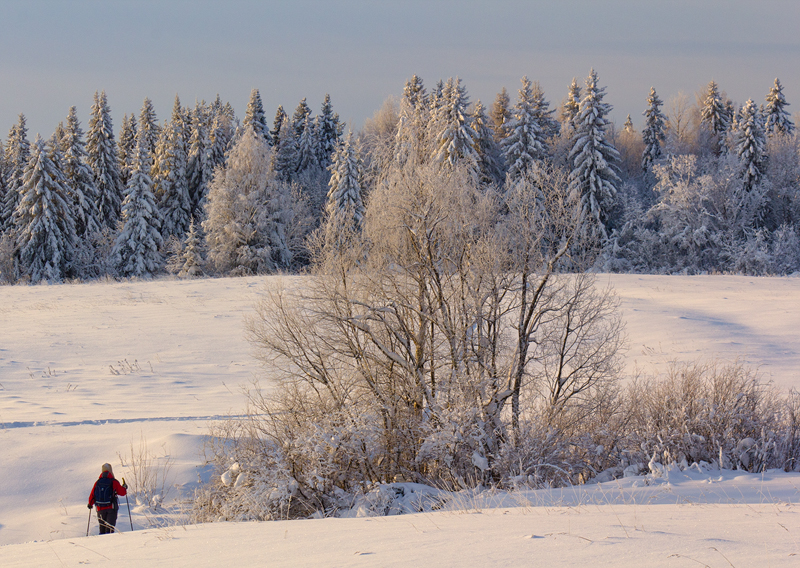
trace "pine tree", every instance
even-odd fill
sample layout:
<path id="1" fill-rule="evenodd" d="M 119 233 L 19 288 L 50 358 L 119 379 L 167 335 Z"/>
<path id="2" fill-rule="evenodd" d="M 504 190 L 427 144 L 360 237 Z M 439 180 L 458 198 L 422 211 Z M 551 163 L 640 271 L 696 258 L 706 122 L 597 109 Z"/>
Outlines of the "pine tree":
<path id="1" fill-rule="evenodd" d="M 52 140 L 47 144 L 38 136 L 31 148 L 31 155 L 23 176 L 20 201 L 13 216 L 16 229 L 16 243 L 21 267 L 33 284 L 42 281 L 59 282 L 67 275 L 77 239 L 66 179 L 60 164 L 61 159 L 57 141 Z"/>
<path id="2" fill-rule="evenodd" d="M 512 110 L 512 117 L 507 126 L 509 134 L 502 142 L 502 148 L 508 177 L 514 180 L 518 179 L 531 169 L 534 164 L 544 159 L 546 155 L 546 151 L 542 142 L 543 132 L 534 112 L 533 85 L 527 77 L 522 77 L 522 86 L 518 93 L 518 99 Z"/>
<path id="3" fill-rule="evenodd" d="M 251 92 L 250 99 L 248 103 L 243 123 L 244 128 L 252 128 L 257 135 L 263 137 L 266 141 L 270 142 L 270 135 L 266 120 L 262 101 L 259 90 L 254 88 Z"/>
<path id="4" fill-rule="evenodd" d="M 648 106 L 647 110 L 643 114 L 645 117 L 645 127 L 642 133 L 645 147 L 643 152 L 642 161 L 642 168 L 645 172 L 649 171 L 653 163 L 661 157 L 661 142 L 665 141 L 665 117 L 660 109 L 663 103 L 658 96 L 654 87 L 651 87 L 650 95 L 647 100 Z"/>
<path id="5" fill-rule="evenodd" d="M 0 208 L 0 225 L 3 234 L 11 234 L 14 224 L 13 219 L 15 211 L 20 200 L 24 174 L 30 158 L 30 144 L 27 138 L 26 117 L 20 113 L 17 124 L 10 129 L 5 152 L 5 190 Z"/>
<path id="6" fill-rule="evenodd" d="M 294 136 L 296 140 L 299 140 L 302 135 L 303 126 L 307 117 L 311 116 L 312 112 L 306 101 L 306 98 L 303 98 L 296 108 L 292 117 L 291 125 L 294 131 Z"/>
<path id="7" fill-rule="evenodd" d="M 766 118 L 765 121 L 765 131 L 770 136 L 777 134 L 793 135 L 794 130 L 794 125 L 790 118 L 789 113 L 784 109 L 790 104 L 786 100 L 783 94 L 783 88 L 778 78 L 776 78 L 774 84 L 766 98 L 767 105 L 765 109 Z"/>
<path id="8" fill-rule="evenodd" d="M 164 126 L 155 157 L 152 179 L 162 218 L 162 235 L 165 239 L 172 235 L 182 238 L 188 229 L 191 221 L 192 205 L 190 198 L 186 172 L 187 164 L 186 134 L 179 99 L 176 97 L 171 120 Z"/>
<path id="9" fill-rule="evenodd" d="M 287 116 L 281 104 L 277 109 L 273 124 L 273 128 L 270 132 L 270 146 L 276 147 L 278 144 L 281 128 L 284 121 L 287 117 Z"/>
<path id="10" fill-rule="evenodd" d="M 82 239 L 88 239 L 95 233 L 101 231 L 102 221 L 97 205 L 99 195 L 91 168 L 86 164 L 87 155 L 83 134 L 77 115 L 76 107 L 72 106 L 69 111 L 67 122 L 61 142 L 63 157 L 63 171 L 67 181 L 69 194 L 71 201 L 77 236 Z"/>
<path id="11" fill-rule="evenodd" d="M 98 201 L 97 206 L 105 226 L 115 231 L 120 214 L 121 198 L 120 176 L 118 164 L 116 143 L 114 138 L 112 122 L 105 92 L 99 94 L 95 91 L 94 102 L 87 135 L 87 145 L 88 163 L 93 172 L 95 184 L 98 191 Z"/>
<path id="12" fill-rule="evenodd" d="M 136 120 L 134 116 L 125 114 L 123 120 L 119 135 L 118 150 L 118 157 L 120 177 L 120 182 L 123 187 L 126 186 L 130 175 L 132 163 L 135 157 L 135 150 L 137 131 L 138 130 Z"/>
<path id="13" fill-rule="evenodd" d="M 140 277 L 152 275 L 159 270 L 162 260 L 159 250 L 164 243 L 160 232 L 161 222 L 152 187 L 150 175 L 151 158 L 147 153 L 147 143 L 140 129 L 137 143 L 135 165 L 129 181 L 122 207 L 122 216 L 123 226 L 115 241 L 113 252 L 114 263 L 120 275 L 127 277 Z"/>
<path id="14" fill-rule="evenodd" d="M 744 192 L 750 192 L 761 181 L 764 171 L 765 151 L 766 143 L 764 131 L 762 127 L 763 122 L 759 118 L 758 108 L 752 100 L 748 100 L 742 109 L 738 121 L 738 127 L 736 133 L 736 149 L 740 164 Z"/>
<path id="15" fill-rule="evenodd" d="M 326 93 L 322 106 L 321 111 L 318 117 L 318 127 L 317 131 L 319 143 L 319 162 L 321 167 L 326 168 L 331 164 L 332 155 L 338 145 L 340 128 L 340 124 L 339 115 L 333 112 L 330 95 Z"/>
<path id="16" fill-rule="evenodd" d="M 508 136 L 508 132 L 507 123 L 511 120 L 510 103 L 510 98 L 505 87 L 503 87 L 494 100 L 490 113 L 495 140 L 499 145 L 502 140 Z"/>
<path id="17" fill-rule="evenodd" d="M 472 118 L 467 112 L 469 101 L 466 91 L 459 78 L 451 79 L 447 81 L 442 94 L 442 101 L 432 123 L 435 130 L 434 138 L 436 146 L 433 157 L 434 161 L 451 167 L 458 165 L 464 166 L 476 182 L 480 176 L 480 170 L 478 152 L 476 147 L 478 134 L 472 127 Z"/>
<path id="18" fill-rule="evenodd" d="M 154 157 L 157 144 L 160 137 L 160 127 L 158 123 L 155 111 L 151 100 L 146 97 L 139 115 L 138 130 L 141 134 L 147 155 L 152 159 Z M 130 117 L 133 121 L 133 116 Z"/>
<path id="19" fill-rule="evenodd" d="M 580 111 L 573 121 L 574 129 L 572 149 L 569 156 L 575 167 L 570 175 L 570 190 L 581 202 L 584 233 L 603 242 L 608 238 L 610 223 L 609 213 L 613 206 L 620 180 L 616 170 L 620 158 L 618 152 L 606 139 L 606 130 L 609 124 L 607 117 L 612 108 L 610 104 L 603 102 L 606 88 L 597 86 L 597 73 L 592 69 L 586 80 L 586 92 L 581 102 Z"/>
<path id="20" fill-rule="evenodd" d="M 329 244 L 333 243 L 332 238 L 338 239 L 342 233 L 356 230 L 360 228 L 364 215 L 364 207 L 362 199 L 362 189 L 360 183 L 360 167 L 353 144 L 352 132 L 350 132 L 334 154 L 330 168 L 331 174 L 327 199 L 326 212 L 328 218 L 326 239 Z"/>

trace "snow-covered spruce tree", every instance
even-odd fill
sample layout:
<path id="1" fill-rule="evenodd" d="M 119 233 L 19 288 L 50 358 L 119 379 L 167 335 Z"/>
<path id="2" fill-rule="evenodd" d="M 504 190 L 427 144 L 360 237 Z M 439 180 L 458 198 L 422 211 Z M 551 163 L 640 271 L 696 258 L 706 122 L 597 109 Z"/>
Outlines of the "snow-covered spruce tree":
<path id="1" fill-rule="evenodd" d="M 274 153 L 272 157 L 273 163 L 273 168 L 278 179 L 286 183 L 290 183 L 294 178 L 297 171 L 299 161 L 297 140 L 295 134 L 295 130 L 292 126 L 288 117 L 285 117 L 280 130 Z"/>
<path id="2" fill-rule="evenodd" d="M 61 157 L 57 142 L 51 141 L 47 144 L 38 136 L 31 148 L 31 156 L 23 176 L 20 201 L 13 216 L 16 229 L 16 243 L 21 270 L 34 284 L 41 281 L 60 282 L 68 274 L 77 239 L 66 177 L 61 169 Z"/>
<path id="3" fill-rule="evenodd" d="M 250 98 L 246 109 L 245 116 L 242 123 L 245 128 L 251 128 L 257 135 L 263 137 L 268 143 L 271 139 L 259 90 L 254 88 L 251 92 Z"/>
<path id="4" fill-rule="evenodd" d="M 310 116 L 306 116 L 303 126 L 301 134 L 297 142 L 297 168 L 296 173 L 301 173 L 312 168 L 319 166 L 318 157 L 319 159 L 319 141 L 317 131 L 317 121 L 310 118 Z"/>
<path id="5" fill-rule="evenodd" d="M 137 140 L 140 132 L 142 140 L 145 145 L 145 150 L 150 159 L 153 159 L 160 135 L 160 128 L 152 101 L 147 96 L 143 102 L 138 121 L 138 130 L 136 134 Z"/>
<path id="6" fill-rule="evenodd" d="M 423 163 L 427 161 L 429 154 L 427 147 L 427 136 L 428 124 L 431 118 L 430 103 L 422 79 L 415 75 L 404 85 L 404 92 L 399 107 L 399 117 L 394 147 L 394 160 L 399 164 L 404 164 L 408 162 Z"/>
<path id="7" fill-rule="evenodd" d="M 537 122 L 542 130 L 543 140 L 547 140 L 558 134 L 559 130 L 559 123 L 553 116 L 555 113 L 555 109 L 550 109 L 550 103 L 545 98 L 544 92 L 541 87 L 538 81 L 534 81 L 532 85 L 532 93 L 531 102 L 532 112 Z"/>
<path id="8" fill-rule="evenodd" d="M 737 123 L 736 140 L 736 153 L 740 162 L 742 182 L 744 191 L 749 192 L 761 181 L 765 167 L 765 152 L 766 140 L 758 109 L 753 101 L 749 99 L 742 109 Z"/>
<path id="9" fill-rule="evenodd" d="M 116 238 L 113 253 L 113 262 L 119 274 L 125 277 L 150 277 L 161 269 L 162 259 L 160 249 L 163 244 L 161 233 L 161 220 L 150 178 L 150 167 L 151 159 L 146 150 L 148 142 L 144 138 L 140 129 L 137 141 L 136 158 L 122 206 L 122 228 Z"/>
<path id="10" fill-rule="evenodd" d="M 177 113 L 173 111 L 172 119 L 163 128 L 161 138 L 157 147 L 152 178 L 155 194 L 158 201 L 162 219 L 161 232 L 165 239 L 173 235 L 182 239 L 191 223 L 192 204 L 190 198 L 186 173 L 187 163 L 186 139 L 179 103 L 176 99 Z"/>
<path id="11" fill-rule="evenodd" d="M 610 104 L 603 102 L 606 88 L 597 86 L 597 73 L 592 69 L 586 80 L 586 89 L 579 114 L 575 117 L 572 149 L 569 156 L 575 167 L 570 174 L 570 192 L 580 199 L 583 219 L 583 228 L 590 240 L 594 239 L 602 243 L 606 241 L 610 232 L 610 212 L 614 204 L 620 179 L 617 173 L 617 164 L 619 160 L 619 153 L 606 139 L 606 132 L 609 122 L 606 117 L 612 108 Z"/>
<path id="12" fill-rule="evenodd" d="M 197 104 L 192 114 L 191 131 L 188 145 L 187 174 L 190 200 L 192 205 L 192 217 L 202 218 L 204 207 L 204 203 L 208 190 L 208 185 L 213 176 L 215 166 L 210 151 L 212 144 L 210 136 L 210 121 L 209 110 L 206 104 L 202 102 Z"/>
<path id="13" fill-rule="evenodd" d="M 450 78 L 445 85 L 442 95 L 442 101 L 431 121 L 432 135 L 435 145 L 433 156 L 433 161 L 449 168 L 459 165 L 464 166 L 476 182 L 480 177 L 480 169 L 477 145 L 477 134 L 472 126 L 472 118 L 467 111 L 469 101 L 466 89 L 459 78 Z"/>
<path id="14" fill-rule="evenodd" d="M 546 152 L 543 142 L 543 130 L 537 119 L 534 107 L 534 91 L 532 82 L 525 76 L 521 80 L 522 86 L 518 93 L 518 98 L 512 110 L 512 116 L 507 125 L 508 135 L 502 142 L 502 149 L 507 169 L 507 175 L 510 180 L 516 180 L 523 176 L 546 157 Z"/>
<path id="15" fill-rule="evenodd" d="M 496 143 L 500 144 L 503 139 L 508 135 L 507 124 L 511 118 L 510 103 L 510 98 L 504 86 L 496 96 L 489 113 Z"/>
<path id="16" fill-rule="evenodd" d="M 273 123 L 273 128 L 270 132 L 270 137 L 269 146 L 276 147 L 278 143 L 281 129 L 283 122 L 287 117 L 287 115 L 282 106 L 283 105 L 279 105 L 276 111 L 276 114 Z"/>
<path id="17" fill-rule="evenodd" d="M 562 125 L 567 125 L 570 129 L 572 124 L 578 114 L 580 109 L 581 93 L 581 89 L 576 78 L 573 78 L 566 98 L 562 104 L 560 116 Z"/>
<path id="18" fill-rule="evenodd" d="M 339 115 L 333 111 L 330 95 L 326 93 L 318 119 L 317 126 L 318 148 L 318 160 L 320 165 L 323 169 L 328 167 L 331 163 L 333 154 L 336 150 L 339 140 L 341 127 Z"/>
<path id="19" fill-rule="evenodd" d="M 86 162 L 87 154 L 82 130 L 77 115 L 76 106 L 71 106 L 63 136 L 60 141 L 63 157 L 63 171 L 66 177 L 74 216 L 76 233 L 79 238 L 85 241 L 93 238 L 94 234 L 100 232 L 102 227 L 102 222 L 97 206 L 98 192 L 92 171 Z"/>
<path id="20" fill-rule="evenodd" d="M 331 173 L 326 206 L 325 238 L 326 246 L 337 247 L 343 243 L 352 232 L 359 230 L 363 221 L 364 213 L 360 175 L 360 165 L 354 146 L 352 132 L 349 132 L 347 137 L 342 141 L 334 154 L 330 169 Z"/>
<path id="21" fill-rule="evenodd" d="M 197 234 L 193 218 L 190 223 L 184 244 L 181 256 L 183 263 L 177 276 L 192 278 L 202 276 L 203 272 L 202 268 L 204 263 L 201 248 L 201 241 Z"/>
<path id="22" fill-rule="evenodd" d="M 30 144 L 27 138 L 26 117 L 20 113 L 17 123 L 10 129 L 5 150 L 5 192 L 0 203 L 0 234 L 9 235 L 13 233 L 14 224 L 13 220 L 14 214 L 21 197 L 24 173 L 30 158 Z"/>
<path id="23" fill-rule="evenodd" d="M 218 273 L 236 275 L 266 273 L 291 268 L 296 258 L 303 250 L 303 243 L 308 224 L 303 203 L 298 200 L 291 186 L 278 180 L 271 166 L 273 154 L 266 142 L 251 131 L 245 131 L 230 151 L 225 167 L 218 169 L 210 185 L 205 211 L 206 217 L 202 224 L 206 235 L 207 259 Z M 284 125 L 281 129 L 292 133 L 291 126 Z"/>
<path id="24" fill-rule="evenodd" d="M 650 95 L 647 100 L 648 106 L 647 110 L 643 114 L 645 117 L 645 127 L 642 132 L 643 140 L 645 146 L 642 158 L 642 168 L 644 172 L 648 172 L 654 162 L 660 158 L 661 154 L 661 142 L 665 142 L 665 117 L 660 109 L 663 103 L 658 96 L 654 87 L 651 87 Z"/>
<path id="25" fill-rule="evenodd" d="M 122 123 L 119 134 L 119 140 L 117 145 L 120 177 L 120 182 L 123 187 L 126 186 L 130 176 L 132 162 L 135 158 L 135 151 L 137 128 L 137 123 L 134 116 L 125 114 Z"/>
<path id="26" fill-rule="evenodd" d="M 718 85 L 712 79 L 707 88 L 707 92 L 701 104 L 701 122 L 705 124 L 711 134 L 715 138 L 717 145 L 716 153 L 722 153 L 726 150 L 725 139 L 726 133 L 732 125 L 732 117 L 726 103 L 719 91 Z"/>
<path id="27" fill-rule="evenodd" d="M 105 91 L 95 92 L 87 136 L 87 145 L 88 163 L 93 172 L 95 182 L 98 192 L 98 201 L 97 206 L 105 227 L 112 231 L 116 230 L 120 214 L 121 202 L 121 186 L 116 144 L 114 138 L 112 121 Z"/>
<path id="28" fill-rule="evenodd" d="M 295 139 L 299 140 L 302 135 L 304 124 L 307 117 L 311 117 L 312 112 L 304 97 L 298 104 L 291 119 L 291 127 L 293 127 Z"/>
<path id="29" fill-rule="evenodd" d="M 499 146 L 495 140 L 494 133 L 489 125 L 489 119 L 480 100 L 478 100 L 474 106 L 472 117 L 473 128 L 477 134 L 476 145 L 480 175 L 479 181 L 483 184 L 501 184 L 504 174 L 502 163 L 502 157 Z"/>
<path id="30" fill-rule="evenodd" d="M 778 78 L 776 78 L 773 86 L 766 97 L 767 104 L 765 108 L 765 132 L 770 136 L 777 134 L 793 135 L 794 129 L 794 123 L 791 121 L 789 113 L 784 109 L 790 104 L 786 102 L 783 92 L 783 88 Z"/>

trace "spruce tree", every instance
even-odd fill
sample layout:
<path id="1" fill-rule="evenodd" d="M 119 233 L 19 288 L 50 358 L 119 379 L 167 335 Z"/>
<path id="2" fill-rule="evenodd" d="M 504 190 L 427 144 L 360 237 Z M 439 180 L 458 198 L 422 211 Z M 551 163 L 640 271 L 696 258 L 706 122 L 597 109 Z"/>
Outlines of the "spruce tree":
<path id="1" fill-rule="evenodd" d="M 136 120 L 134 116 L 125 114 L 122 123 L 119 135 L 118 150 L 118 157 L 120 177 L 120 182 L 123 187 L 127 185 L 132 167 L 132 163 L 135 157 L 135 150 L 137 130 L 138 130 Z"/>
<path id="2" fill-rule="evenodd" d="M 30 144 L 27 138 L 26 117 L 20 113 L 17 123 L 10 130 L 5 151 L 5 190 L 0 208 L 0 227 L 2 227 L 2 234 L 10 234 L 13 230 L 13 217 L 20 200 L 24 174 L 30 158 Z"/>
<path id="3" fill-rule="evenodd" d="M 642 133 L 643 135 L 644 149 L 642 159 L 642 168 L 644 172 L 648 172 L 654 162 L 660 158 L 661 154 L 661 142 L 665 141 L 665 117 L 660 109 L 663 103 L 658 96 L 654 87 L 651 87 L 650 95 L 647 100 L 648 106 L 647 110 L 643 114 L 645 117 L 645 127 Z"/>
<path id="4" fill-rule="evenodd" d="M 176 109 L 173 110 L 172 119 L 164 126 L 154 162 L 152 180 L 162 219 L 162 236 L 165 238 L 174 235 L 182 239 L 188 229 L 192 218 L 192 204 L 190 198 L 186 172 L 187 164 L 187 154 L 185 128 L 180 110 L 180 104 L 176 97 Z"/>
<path id="5" fill-rule="evenodd" d="M 533 115 L 542 130 L 543 140 L 546 140 L 558 134 L 559 128 L 559 123 L 553 117 L 555 111 L 549 108 L 550 104 L 545 98 L 544 92 L 539 83 L 536 81 L 532 83 L 531 107 Z"/>
<path id="6" fill-rule="evenodd" d="M 98 198 L 97 207 L 105 226 L 115 231 L 119 219 L 121 202 L 121 187 L 116 145 L 113 132 L 113 127 L 106 95 L 104 90 L 101 94 L 95 92 L 87 138 L 87 145 L 88 163 L 93 172 L 95 184 L 98 191 Z"/>
<path id="7" fill-rule="evenodd" d="M 14 224 L 16 228 L 16 244 L 21 268 L 33 284 L 41 281 L 60 282 L 68 274 L 77 239 L 66 177 L 62 170 L 60 151 L 56 140 L 52 140 L 47 144 L 38 136 L 31 148 L 30 159 L 23 175 L 20 200 L 14 215 Z"/>
<path id="8" fill-rule="evenodd" d="M 469 101 L 466 91 L 459 78 L 449 78 L 445 86 L 442 95 L 442 101 L 433 119 L 435 148 L 433 158 L 435 162 L 452 167 L 458 165 L 464 166 L 476 182 L 480 176 L 480 169 L 477 145 L 478 133 L 472 128 L 472 118 L 467 111 Z"/>
<path id="9" fill-rule="evenodd" d="M 192 215 L 198 218 L 202 218 L 202 212 L 209 183 L 213 175 L 214 165 L 210 151 L 212 144 L 210 137 L 209 108 L 203 103 L 197 103 L 192 114 L 191 131 L 188 147 L 187 176 L 190 200 L 192 205 Z"/>
<path id="10" fill-rule="evenodd" d="M 147 96 L 144 100 L 142 108 L 140 112 L 138 124 L 138 131 L 141 132 L 142 140 L 145 145 L 145 150 L 148 156 L 152 159 L 155 154 L 155 150 L 160 137 L 160 127 L 158 123 L 155 111 L 151 100 Z M 133 116 L 130 117 L 133 121 Z"/>
<path id="11" fill-rule="evenodd" d="M 338 239 L 341 234 L 359 229 L 364 217 L 364 207 L 362 199 L 362 189 L 360 183 L 360 167 L 353 144 L 352 132 L 350 132 L 334 154 L 330 169 L 331 173 L 326 208 L 327 220 L 327 230 L 326 239 L 329 244 L 333 243 L 332 239 Z"/>
<path id="12" fill-rule="evenodd" d="M 701 123 L 705 125 L 715 139 L 717 147 L 714 151 L 718 154 L 725 152 L 725 134 L 732 126 L 732 121 L 733 117 L 730 114 L 726 103 L 719 91 L 718 85 L 712 79 L 707 88 L 707 92 L 701 104 Z"/>
<path id="13" fill-rule="evenodd" d="M 181 277 L 198 277 L 203 275 L 202 267 L 203 263 L 201 249 L 201 242 L 196 230 L 194 220 L 192 217 L 184 244 L 181 256 L 183 263 L 178 275 Z"/>
<path id="14" fill-rule="evenodd" d="M 318 139 L 318 151 L 319 155 L 318 159 L 321 167 L 326 168 L 331 164 L 332 155 L 338 145 L 340 128 L 340 124 L 339 115 L 333 112 L 330 95 L 326 93 L 318 119 L 318 127 L 317 131 Z"/>
<path id="15" fill-rule="evenodd" d="M 508 177 L 513 180 L 518 179 L 531 169 L 534 164 L 544 159 L 546 155 L 545 148 L 543 144 L 543 132 L 535 113 L 533 84 L 526 76 L 521 79 L 522 86 L 518 93 L 518 99 L 512 110 L 512 116 L 507 126 L 508 135 L 502 142 L 502 149 Z"/>
<path id="16" fill-rule="evenodd" d="M 570 190 L 574 196 L 580 199 L 583 222 L 583 230 L 586 235 L 602 242 L 608 238 L 610 227 L 610 211 L 614 204 L 620 179 L 617 173 L 617 165 L 620 159 L 618 151 L 606 140 L 606 130 L 610 124 L 607 117 L 612 108 L 610 104 L 603 102 L 605 87 L 598 87 L 596 73 L 593 68 L 586 80 L 586 89 L 578 114 L 573 121 L 574 127 L 570 157 L 574 167 L 570 175 Z"/>
<path id="17" fill-rule="evenodd" d="M 580 109 L 581 93 L 581 89 L 576 78 L 573 78 L 565 101 L 563 102 L 560 116 L 562 124 L 566 124 L 568 129 L 572 128 L 572 124 L 578 114 Z"/>
<path id="18" fill-rule="evenodd" d="M 113 252 L 113 261 L 120 275 L 127 277 L 141 277 L 153 275 L 159 270 L 162 260 L 159 250 L 163 244 L 161 233 L 161 220 L 152 187 L 150 172 L 151 157 L 146 153 L 148 144 L 140 129 L 137 141 L 135 165 L 130 178 L 122 208 L 122 228 L 115 241 Z"/>
<path id="19" fill-rule="evenodd" d="M 758 108 L 752 100 L 748 100 L 745 104 L 738 119 L 738 125 L 736 133 L 736 149 L 740 164 L 741 175 L 744 192 L 750 192 L 761 181 L 765 167 L 765 152 L 766 142 L 762 122 L 759 118 Z"/>
<path id="20" fill-rule="evenodd" d="M 278 139 L 273 157 L 273 169 L 278 180 L 288 183 L 294 180 L 298 165 L 299 160 L 298 153 L 298 147 L 294 129 L 291 124 L 288 117 L 285 117 L 282 125 L 280 129 Z"/>
<path id="21" fill-rule="evenodd" d="M 316 120 L 312 121 L 309 116 L 306 116 L 297 146 L 298 157 L 297 162 L 297 174 L 319 165 L 319 157 L 320 153 L 319 149 L 320 141 L 318 140 L 317 127 L 318 122 Z"/>
<path id="22" fill-rule="evenodd" d="M 67 118 L 67 122 L 61 142 L 63 157 L 63 171 L 67 179 L 69 195 L 71 200 L 77 236 L 82 239 L 88 239 L 94 234 L 102 230 L 102 220 L 97 205 L 99 195 L 91 168 L 86 164 L 87 156 L 83 133 L 77 115 L 76 107 L 72 105 Z"/>
<path id="23" fill-rule="evenodd" d="M 499 146 L 495 140 L 494 133 L 489 125 L 490 121 L 480 100 L 478 100 L 475 105 L 472 115 L 472 120 L 473 128 L 477 135 L 476 143 L 481 183 L 488 184 L 495 184 L 502 182 L 503 170 L 501 163 L 502 158 L 500 152 Z"/>
<path id="24" fill-rule="evenodd" d="M 254 132 L 268 142 L 270 142 L 270 133 L 267 124 L 262 101 L 259 90 L 254 88 L 251 93 L 243 122 L 243 127 L 253 129 Z"/>
<path id="25" fill-rule="evenodd" d="M 499 144 L 508 134 L 507 123 L 511 120 L 510 103 L 510 98 L 504 86 L 498 94 L 497 94 L 490 111 L 491 124 L 494 132 L 494 139 Z"/>
<path id="26" fill-rule="evenodd" d="M 394 152 L 394 160 L 400 164 L 405 164 L 410 158 L 419 163 L 424 161 L 427 155 L 426 147 L 426 133 L 430 116 L 429 100 L 422 80 L 415 75 L 406 82 L 399 110 L 399 120 L 395 137 Z"/>
<path id="27" fill-rule="evenodd" d="M 273 124 L 273 128 L 270 132 L 269 145 L 274 147 L 278 145 L 279 138 L 282 125 L 287 116 L 281 104 L 277 109 Z"/>
<path id="28" fill-rule="evenodd" d="M 784 109 L 790 104 L 787 103 L 783 93 L 783 88 L 778 78 L 776 78 L 773 86 L 766 97 L 767 105 L 765 109 L 765 130 L 768 136 L 779 134 L 792 135 L 794 131 L 794 123 L 791 121 L 789 113 Z"/>
<path id="29" fill-rule="evenodd" d="M 292 117 L 291 125 L 294 131 L 294 136 L 296 140 L 299 140 L 302 135 L 303 126 L 307 117 L 311 116 L 312 112 L 304 97 L 298 104 Z"/>

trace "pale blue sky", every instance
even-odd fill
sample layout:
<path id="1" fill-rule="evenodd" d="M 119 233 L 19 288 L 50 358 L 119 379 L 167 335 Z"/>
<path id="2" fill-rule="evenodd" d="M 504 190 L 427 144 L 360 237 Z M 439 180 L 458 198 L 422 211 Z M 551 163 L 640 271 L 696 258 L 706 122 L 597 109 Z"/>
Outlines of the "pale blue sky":
<path id="1" fill-rule="evenodd" d="M 94 90 L 106 89 L 117 131 L 124 113 L 138 112 L 145 95 L 153 100 L 160 120 L 168 117 L 176 92 L 185 104 L 220 94 L 242 117 L 251 88 L 260 88 L 270 121 L 279 103 L 290 112 L 304 96 L 316 114 L 327 91 L 337 112 L 358 129 L 389 95 L 400 95 L 405 80 L 416 72 L 430 89 L 440 77 L 461 76 L 473 101 L 479 98 L 488 106 L 504 85 L 514 98 L 522 74 L 539 81 L 554 107 L 563 99 L 573 76 L 583 80 L 592 66 L 597 70 L 619 125 L 629 112 L 638 126 L 651 84 L 665 101 L 682 90 L 692 97 L 713 78 L 738 103 L 750 98 L 762 102 L 775 77 L 780 77 L 792 112 L 800 110 L 800 2 L 789 0 L 680 0 L 653 2 L 645 0 L 476 1 L 472 0 L 371 2 L 356 0 L 229 1 L 195 0 L 0 0 L 0 135 L 3 139 L 21 111 L 27 116 L 31 135 L 49 136 L 74 104 L 85 129 Z"/>

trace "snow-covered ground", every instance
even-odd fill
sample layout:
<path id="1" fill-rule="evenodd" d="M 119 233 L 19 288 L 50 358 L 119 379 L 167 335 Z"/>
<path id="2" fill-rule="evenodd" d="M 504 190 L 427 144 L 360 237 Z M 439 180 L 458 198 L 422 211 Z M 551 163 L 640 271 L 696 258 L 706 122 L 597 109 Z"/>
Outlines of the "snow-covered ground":
<path id="1" fill-rule="evenodd" d="M 103 462 L 112 462 L 118 477 L 131 475 L 119 461 L 144 439 L 153 453 L 172 457 L 173 498 L 189 494 L 206 472 L 202 467 L 202 442 L 210 421 L 244 410 L 241 388 L 263 373 L 245 338 L 243 322 L 266 287 L 299 285 L 298 277 L 241 278 L 0 288 L 0 546 L 0 566 L 147 565 L 214 566 L 223 564 L 293 566 L 529 565 L 540 561 L 549 566 L 593 565 L 600 566 L 800 566 L 800 475 L 770 473 L 758 476 L 716 471 L 670 471 L 667 478 L 633 478 L 566 491 L 525 493 L 512 499 L 486 495 L 460 504 L 466 510 L 370 519 L 335 519 L 143 529 L 159 522 L 146 507 L 133 507 L 134 534 L 86 538 L 88 492 Z M 663 370 L 670 360 L 741 359 L 783 389 L 800 387 L 800 278 L 613 276 L 604 276 L 620 295 L 629 338 L 628 369 Z M 131 530 L 124 506 L 117 526 Z M 92 535 L 98 533 L 95 518 L 91 518 Z"/>

